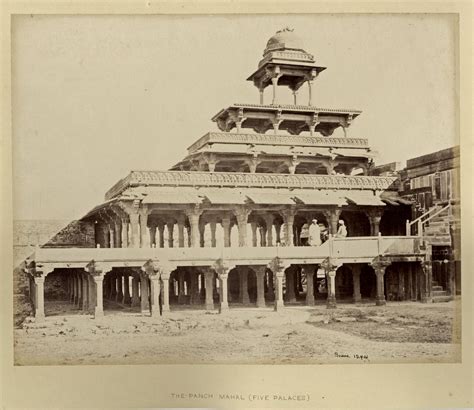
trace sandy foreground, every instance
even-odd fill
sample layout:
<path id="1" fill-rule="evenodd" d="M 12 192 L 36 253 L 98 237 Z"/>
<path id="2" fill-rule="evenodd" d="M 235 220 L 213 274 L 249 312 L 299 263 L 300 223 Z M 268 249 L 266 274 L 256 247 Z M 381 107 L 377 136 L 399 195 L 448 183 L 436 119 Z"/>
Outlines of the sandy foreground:
<path id="1" fill-rule="evenodd" d="M 158 318 L 143 316 L 137 313 L 112 311 L 100 319 L 92 319 L 91 316 L 72 312 L 56 316 L 49 316 L 43 323 L 35 323 L 33 318 L 27 318 L 21 329 L 15 329 L 14 340 L 15 365 L 155 364 L 231 363 L 238 364 L 285 364 L 427 362 L 460 362 L 460 300 L 446 303 L 424 304 L 413 302 L 392 302 L 383 307 L 375 307 L 373 303 L 364 305 L 340 304 L 336 310 L 327 310 L 323 305 L 314 307 L 294 306 L 286 308 L 281 312 L 274 312 L 272 308 L 258 309 L 249 307 L 232 308 L 224 314 L 199 310 L 176 310 Z"/>

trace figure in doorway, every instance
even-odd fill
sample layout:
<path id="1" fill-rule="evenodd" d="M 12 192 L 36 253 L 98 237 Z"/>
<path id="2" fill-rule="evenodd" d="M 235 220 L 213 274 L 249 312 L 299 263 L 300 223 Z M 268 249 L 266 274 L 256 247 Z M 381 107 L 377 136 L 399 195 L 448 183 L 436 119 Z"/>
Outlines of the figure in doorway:
<path id="1" fill-rule="evenodd" d="M 304 223 L 301 229 L 300 236 L 300 244 L 303 246 L 308 246 L 309 244 L 309 227 L 308 223 Z"/>
<path id="2" fill-rule="evenodd" d="M 343 220 L 339 220 L 338 223 L 339 226 L 338 229 L 336 236 L 337 237 L 347 237 L 347 229 Z"/>
<path id="3" fill-rule="evenodd" d="M 320 246 L 321 244 L 321 229 L 319 225 L 318 224 L 316 219 L 313 219 L 311 224 L 309 227 L 309 242 L 310 246 Z"/>

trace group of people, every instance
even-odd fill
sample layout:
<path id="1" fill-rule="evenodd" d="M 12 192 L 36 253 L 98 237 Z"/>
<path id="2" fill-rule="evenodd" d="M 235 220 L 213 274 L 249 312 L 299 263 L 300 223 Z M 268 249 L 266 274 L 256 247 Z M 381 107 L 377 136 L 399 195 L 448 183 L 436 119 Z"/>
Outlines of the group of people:
<path id="1" fill-rule="evenodd" d="M 303 246 L 319 246 L 328 239 L 329 235 L 326 228 L 322 229 L 319 225 L 317 219 L 313 219 L 311 224 L 305 223 L 302 227 L 300 234 L 300 241 Z M 338 230 L 335 236 L 338 237 L 347 237 L 347 229 L 343 220 L 338 220 Z"/>

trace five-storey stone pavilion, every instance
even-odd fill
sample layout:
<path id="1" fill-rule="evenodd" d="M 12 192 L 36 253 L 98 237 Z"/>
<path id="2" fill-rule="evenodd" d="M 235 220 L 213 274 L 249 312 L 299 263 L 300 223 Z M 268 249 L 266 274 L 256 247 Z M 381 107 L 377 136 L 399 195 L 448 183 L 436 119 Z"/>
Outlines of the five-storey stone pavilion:
<path id="1" fill-rule="evenodd" d="M 257 69 L 249 78 L 260 91 L 260 104 L 232 104 L 218 112 L 212 119 L 221 131 L 207 133 L 188 148 L 188 155 L 168 171 L 134 171 L 119 181 L 106 193 L 104 202 L 93 209 L 78 222 L 89 235 L 81 236 L 75 243 L 47 245 L 37 250 L 25 269 L 30 275 L 30 290 L 38 319 L 45 316 L 45 283 L 55 280 L 74 305 L 99 317 L 119 304 L 155 315 L 188 305 L 224 311 L 236 305 L 283 308 L 300 303 L 311 305 L 320 302 L 335 308 L 338 299 L 373 300 L 380 306 L 388 299 L 429 301 L 431 296 L 431 252 L 421 236 L 406 235 L 406 220 L 410 218 L 410 203 L 398 196 L 398 177 L 370 176 L 373 153 L 366 139 L 349 137 L 347 131 L 361 110 L 320 108 L 313 105 L 315 81 L 324 70 L 302 46 L 292 30 L 284 29 L 270 38 Z M 314 220 L 328 233 L 320 246 L 302 246 L 300 235 L 303 225 Z M 294 105 L 280 105 L 278 97 L 281 87 L 289 87 L 293 94 Z M 305 104 L 297 99 L 302 86 L 308 86 L 309 101 Z M 344 220 L 348 233 L 347 237 L 337 237 L 338 223 Z M 272 86 L 272 102 L 264 102 L 264 89 Z M 344 131 L 342 137 L 332 137 L 338 127 Z"/>

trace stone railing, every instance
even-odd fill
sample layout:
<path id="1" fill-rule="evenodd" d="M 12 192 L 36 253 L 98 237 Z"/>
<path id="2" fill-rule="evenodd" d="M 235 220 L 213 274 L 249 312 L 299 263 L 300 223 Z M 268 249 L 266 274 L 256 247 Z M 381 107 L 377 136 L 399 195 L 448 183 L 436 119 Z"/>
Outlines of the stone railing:
<path id="1" fill-rule="evenodd" d="M 322 108 L 313 106 L 301 105 L 277 105 L 269 104 L 265 105 L 255 104 L 248 104 L 236 103 L 228 108 L 245 108 L 266 109 L 279 110 L 300 111 L 304 111 L 324 113 L 349 114 L 359 114 L 363 111 L 352 109 L 344 109 Z"/>
<path id="2" fill-rule="evenodd" d="M 266 145 L 291 146 L 338 147 L 364 148 L 368 148 L 368 140 L 361 138 L 350 138 L 342 137 L 338 138 L 332 137 L 298 136 L 286 135 L 258 134 L 252 133 L 237 133 L 215 132 L 209 132 L 194 143 L 188 149 L 188 153 L 192 153 L 209 143 L 255 144 Z"/>
<path id="3" fill-rule="evenodd" d="M 351 237 L 345 238 L 332 239 L 317 247 L 241 247 L 219 248 L 99 248 L 81 249 L 77 248 L 61 249 L 51 249 L 43 248 L 37 249 L 33 258 L 37 264 L 51 264 L 50 268 L 61 267 L 83 267 L 92 260 L 96 262 L 105 262 L 117 267 L 142 267 L 149 259 L 170 263 L 176 266 L 213 266 L 216 260 L 223 259 L 231 265 L 267 265 L 273 258 L 278 257 L 289 264 L 309 264 L 320 263 L 328 257 L 336 259 L 341 263 L 352 262 L 356 259 L 360 262 L 369 262 L 375 258 L 382 256 L 389 257 L 423 256 L 425 252 L 420 246 L 420 239 L 416 237 Z"/>
<path id="4" fill-rule="evenodd" d="M 120 181 L 106 193 L 105 199 L 109 200 L 124 191 L 129 186 L 151 185 L 156 186 L 167 186 L 172 187 L 181 186 L 200 187 L 198 186 L 211 187 L 285 188 L 290 189 L 294 188 L 305 189 L 351 189 L 384 190 L 397 188 L 397 177 L 350 176 L 342 175 L 324 175 L 290 174 L 233 173 L 217 172 L 176 171 L 132 171 L 127 177 Z"/>

